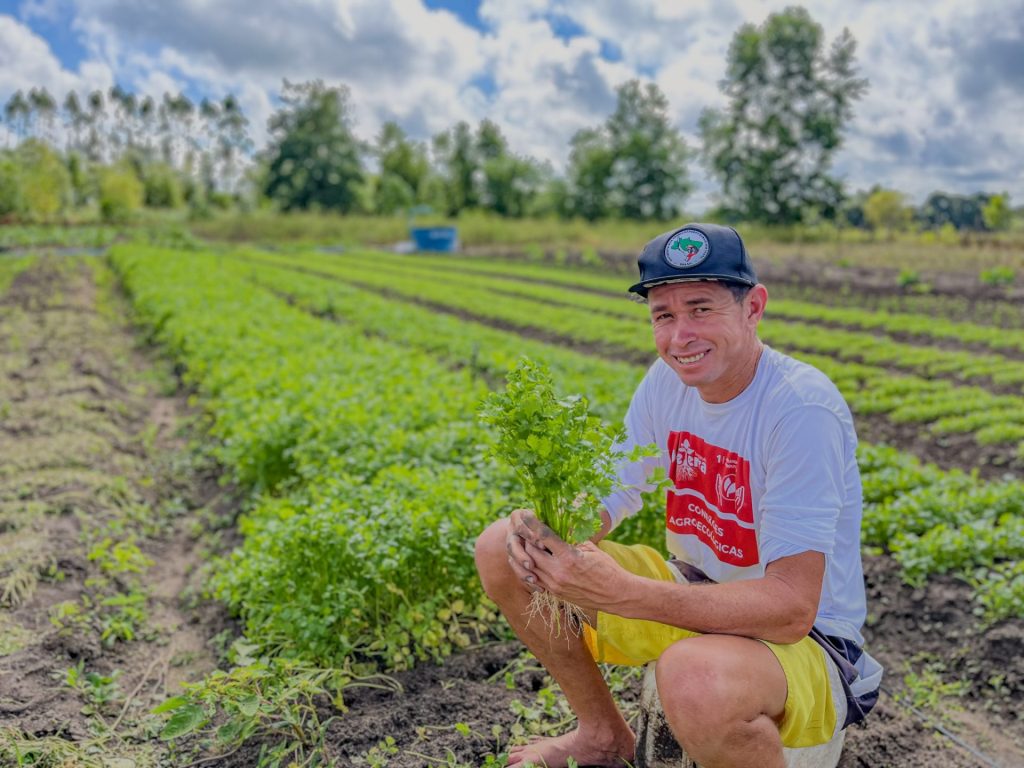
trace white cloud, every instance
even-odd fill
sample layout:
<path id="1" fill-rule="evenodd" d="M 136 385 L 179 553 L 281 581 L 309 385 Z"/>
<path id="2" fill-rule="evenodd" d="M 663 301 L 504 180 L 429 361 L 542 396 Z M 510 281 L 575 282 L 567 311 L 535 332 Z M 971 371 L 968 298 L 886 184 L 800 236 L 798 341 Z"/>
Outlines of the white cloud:
<path id="1" fill-rule="evenodd" d="M 474 124 L 486 116 L 499 123 L 514 149 L 564 166 L 570 137 L 581 128 L 600 124 L 614 107 L 614 88 L 632 77 L 650 78 L 667 94 L 671 115 L 693 147 L 700 111 L 725 103 L 719 88 L 729 44 L 740 23 L 759 24 L 789 0 L 589 0 L 483 1 L 478 10 L 484 29 L 472 29 L 449 12 L 426 9 L 419 0 L 305 0 L 284 6 L 270 0 L 25 0 L 20 11 L 24 23 L 0 15 L 0 96 L 43 84 L 53 93 L 109 87 L 114 81 L 148 94 L 183 88 L 216 98 L 235 92 L 249 116 L 255 141 L 261 144 L 282 80 L 318 79 L 350 85 L 358 133 L 370 140 L 385 120 L 397 120 L 416 138 L 425 139 L 463 119 Z M 879 184 L 898 187 L 919 199 L 934 188 L 964 193 L 1007 188 L 1019 202 L 1024 196 L 1024 60 L 1024 1 L 995 4 L 956 0 L 911 0 L 898 4 L 870 0 L 842 4 L 829 0 L 806 0 L 804 4 L 831 40 L 847 26 L 858 41 L 858 64 L 871 87 L 859 103 L 835 168 L 853 189 Z M 62 15 L 89 55 L 74 73 L 63 68 L 45 40 L 26 26 L 39 18 L 51 23 Z M 621 62 L 601 57 L 609 45 L 619 51 Z M 704 198 L 714 185 L 705 179 L 701 187 Z"/>
<path id="2" fill-rule="evenodd" d="M 48 43 L 29 28 L 10 16 L 0 15 L 0 99 L 6 100 L 17 90 L 27 91 L 32 88 L 45 88 L 59 100 L 67 91 L 107 87 L 112 81 L 112 74 L 107 68 L 93 64 L 81 66 L 78 73 L 66 71 L 52 52 Z"/>

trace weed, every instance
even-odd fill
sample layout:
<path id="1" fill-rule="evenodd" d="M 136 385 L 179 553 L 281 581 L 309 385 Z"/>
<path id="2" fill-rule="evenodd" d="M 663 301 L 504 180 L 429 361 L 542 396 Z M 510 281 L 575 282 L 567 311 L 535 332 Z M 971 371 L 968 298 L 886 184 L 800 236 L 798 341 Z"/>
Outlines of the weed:
<path id="1" fill-rule="evenodd" d="M 968 683 L 962 680 L 945 680 L 946 667 L 942 661 L 920 656 L 906 663 L 907 670 L 903 678 L 904 688 L 896 694 L 896 700 L 925 711 L 941 719 L 947 719 L 949 710 L 960 708 L 950 704 L 950 699 L 963 696 L 969 687 Z M 915 660 L 924 660 L 923 666 L 916 672 L 912 666 Z"/>

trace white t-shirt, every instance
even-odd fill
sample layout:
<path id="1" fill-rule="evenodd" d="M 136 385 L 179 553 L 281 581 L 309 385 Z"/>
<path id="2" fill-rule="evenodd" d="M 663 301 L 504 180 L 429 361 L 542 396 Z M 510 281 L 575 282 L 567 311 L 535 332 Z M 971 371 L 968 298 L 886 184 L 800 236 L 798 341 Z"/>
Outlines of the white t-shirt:
<path id="1" fill-rule="evenodd" d="M 662 360 L 655 362 L 637 389 L 626 416 L 627 448 L 656 442 L 662 455 L 622 467 L 621 478 L 626 487 L 604 500 L 614 525 L 641 508 L 640 491 L 653 489 L 645 480 L 660 461 L 673 484 L 666 496 L 667 548 L 674 556 L 697 567 L 718 583 L 760 577 L 770 561 L 809 550 L 823 552 L 827 562 L 815 626 L 824 633 L 864 643 L 860 632 L 866 613 L 860 546 L 862 488 L 855 453 L 857 440 L 850 410 L 834 384 L 817 369 L 764 346 L 753 381 L 741 394 L 724 404 L 707 403 Z"/>

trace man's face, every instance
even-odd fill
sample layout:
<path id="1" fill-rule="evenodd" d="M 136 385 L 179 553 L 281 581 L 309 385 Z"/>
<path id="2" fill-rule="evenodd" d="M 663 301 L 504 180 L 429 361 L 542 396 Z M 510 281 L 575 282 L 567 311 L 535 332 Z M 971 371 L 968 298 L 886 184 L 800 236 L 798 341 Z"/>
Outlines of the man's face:
<path id="1" fill-rule="evenodd" d="M 696 387 L 706 402 L 726 402 L 739 394 L 752 381 L 761 347 L 756 330 L 767 300 L 767 292 L 761 284 L 752 288 L 741 302 L 736 302 L 730 289 L 718 282 L 702 281 L 654 286 L 647 294 L 656 347 L 660 356 L 676 373 L 685 384 Z"/>

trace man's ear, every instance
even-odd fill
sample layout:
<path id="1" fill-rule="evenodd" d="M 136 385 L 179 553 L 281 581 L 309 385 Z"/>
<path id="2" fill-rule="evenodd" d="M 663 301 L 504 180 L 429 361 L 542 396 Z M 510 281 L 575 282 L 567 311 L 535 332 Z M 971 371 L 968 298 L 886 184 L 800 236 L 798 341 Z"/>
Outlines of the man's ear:
<path id="1" fill-rule="evenodd" d="M 745 303 L 747 315 L 747 318 L 756 324 L 762 317 L 766 309 L 768 298 L 768 293 L 766 287 L 762 284 L 757 284 L 748 292 Z"/>

